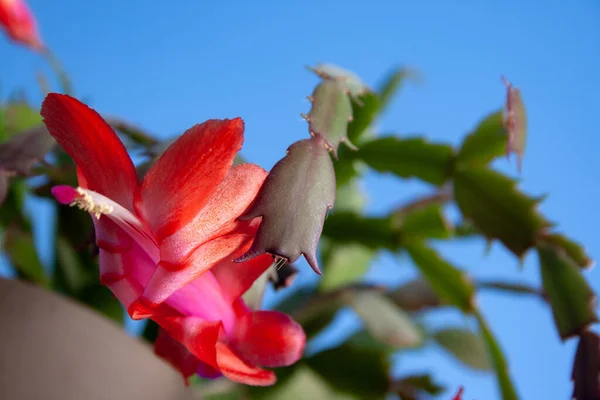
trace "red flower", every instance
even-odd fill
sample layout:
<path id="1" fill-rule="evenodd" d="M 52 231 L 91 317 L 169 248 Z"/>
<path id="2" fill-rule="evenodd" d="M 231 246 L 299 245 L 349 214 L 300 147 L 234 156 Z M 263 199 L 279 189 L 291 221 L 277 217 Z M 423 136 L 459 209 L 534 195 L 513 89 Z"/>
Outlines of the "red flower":
<path id="1" fill-rule="evenodd" d="M 259 368 L 291 365 L 301 357 L 305 344 L 303 329 L 287 315 L 272 311 L 251 311 L 240 297 L 273 261 L 268 254 L 244 263 L 233 263 L 235 259 L 248 250 L 254 238 L 259 220 L 237 221 L 238 217 L 254 199 L 267 173 L 257 165 L 243 164 L 232 167 L 233 158 L 242 145 L 244 128 L 242 119 L 207 121 L 190 129 L 168 148 L 140 182 L 125 148 L 109 125 L 95 111 L 67 95 L 49 94 L 43 103 L 41 113 L 51 134 L 77 164 L 79 187 L 56 186 L 52 192 L 60 203 L 76 205 L 93 215 L 99 253 L 101 282 L 110 288 L 134 319 L 151 318 L 164 329 L 168 336 L 159 336 L 155 351 L 176 365 L 186 378 L 195 372 L 205 376 L 223 375 L 238 382 L 254 385 L 272 385 L 276 380 L 274 372 Z M 172 340 L 179 342 L 190 354 L 183 351 Z"/>
<path id="2" fill-rule="evenodd" d="M 21 0 L 0 0 L 0 25 L 4 27 L 9 37 L 16 42 L 30 47 L 37 51 L 43 49 L 43 44 L 39 36 L 35 19 L 25 1 Z"/>
<path id="3" fill-rule="evenodd" d="M 458 391 L 455 396 L 454 396 L 452 400 L 462 400 L 462 395 L 464 391 L 464 389 L 463 387 L 459 387 Z"/>

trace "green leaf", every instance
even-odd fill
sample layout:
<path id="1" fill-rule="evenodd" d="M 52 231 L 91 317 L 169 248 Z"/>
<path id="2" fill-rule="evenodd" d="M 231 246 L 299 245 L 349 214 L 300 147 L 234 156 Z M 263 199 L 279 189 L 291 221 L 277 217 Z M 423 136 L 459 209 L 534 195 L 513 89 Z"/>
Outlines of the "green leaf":
<path id="1" fill-rule="evenodd" d="M 433 334 L 433 338 L 446 350 L 464 364 L 476 370 L 489 370 L 491 367 L 486 348 L 481 336 L 471 331 L 457 328 L 448 328 L 437 331 Z"/>
<path id="2" fill-rule="evenodd" d="M 144 148 L 149 148 L 151 149 L 155 146 L 159 146 L 163 143 L 159 142 L 143 129 L 119 118 L 109 117 L 104 117 L 105 121 L 116 131 L 124 135 L 131 144 L 132 145 L 142 146 Z M 164 147 L 161 152 L 162 153 L 168 147 Z M 171 144 L 171 141 L 166 143 Z"/>
<path id="3" fill-rule="evenodd" d="M 362 174 L 357 162 L 351 158 L 355 155 L 348 153 L 350 152 L 355 152 L 343 146 L 338 149 L 338 160 L 335 160 L 334 165 L 334 169 L 336 177 L 336 182 L 338 186 L 342 186 L 347 184 Z"/>
<path id="4" fill-rule="evenodd" d="M 392 218 L 395 226 L 401 231 L 403 237 L 412 239 L 417 238 L 446 239 L 452 236 L 453 226 L 445 217 L 442 206 L 437 204 L 431 204 L 411 211 L 407 214 L 401 213 L 395 213 Z"/>
<path id="5" fill-rule="evenodd" d="M 77 253 L 73 247 L 64 236 L 59 235 L 56 240 L 56 259 L 57 263 L 55 273 L 61 275 L 60 279 L 63 283 L 68 293 L 75 294 L 81 293 L 87 285 L 98 278 L 92 275 L 92 272 L 84 267 Z"/>
<path id="6" fill-rule="evenodd" d="M 372 92 L 366 92 L 357 99 L 352 99 L 352 111 L 353 119 L 348 126 L 348 137 L 351 142 L 360 146 L 361 140 L 363 136 L 374 122 L 378 115 L 379 102 L 376 94 Z"/>
<path id="7" fill-rule="evenodd" d="M 332 322 L 335 316 L 343 304 L 340 300 L 338 293 L 333 293 L 330 297 L 323 300 L 315 300 L 315 288 L 302 288 L 281 302 L 276 306 L 276 310 L 291 315 L 303 328 L 308 339 L 314 337 Z"/>
<path id="8" fill-rule="evenodd" d="M 457 307 L 464 312 L 471 312 L 474 308 L 475 288 L 465 272 L 458 269 L 440 257 L 440 255 L 434 250 L 421 243 L 414 242 L 406 246 L 407 250 L 414 262 L 431 285 L 440 298 Z"/>
<path id="9" fill-rule="evenodd" d="M 473 132 L 466 136 L 459 151 L 457 158 L 457 162 L 461 165 L 478 166 L 484 166 L 496 158 L 506 154 L 507 138 L 507 134 L 504 127 L 502 109 L 489 115 L 480 122 Z"/>
<path id="10" fill-rule="evenodd" d="M 64 69 L 61 63 L 58 59 L 52 52 L 47 50 L 43 55 L 45 56 L 46 60 L 56 75 L 59 81 L 62 93 L 69 95 L 73 95 L 73 89 L 72 84 L 68 75 Z"/>
<path id="11" fill-rule="evenodd" d="M 368 87 L 355 73 L 335 65 L 326 63 L 322 63 L 314 67 L 306 67 L 324 80 L 333 80 L 344 84 L 345 87 L 353 97 L 369 91 Z"/>
<path id="12" fill-rule="evenodd" d="M 586 330 L 590 324 L 599 321 L 595 311 L 596 305 L 596 296 L 583 276 L 577 264 L 564 251 L 559 248 L 544 243 L 537 246 L 543 287 L 551 306 L 555 323 L 561 338 L 565 340 Z"/>
<path id="13" fill-rule="evenodd" d="M 472 220 L 474 224 L 486 237 L 499 239 L 502 243 L 518 257 L 522 257 L 527 250 L 534 245 L 541 232 L 551 225 L 535 210 L 539 200 L 528 197 L 518 190 L 514 181 L 499 173 L 486 168 L 476 168 L 472 169 L 458 169 L 454 175 L 454 193 L 455 199 L 463 215 Z"/>
<path id="14" fill-rule="evenodd" d="M 480 233 L 477 229 L 472 222 L 473 221 L 464 220 L 459 222 L 454 228 L 454 237 L 459 238 L 466 238 L 479 237 Z"/>
<path id="15" fill-rule="evenodd" d="M 496 374 L 501 393 L 502 400 L 518 400 L 518 396 L 508 372 L 508 366 L 502 351 L 494 336 L 483 317 L 480 313 L 476 313 L 480 328 L 483 341 L 486 345 L 491 363 Z"/>
<path id="16" fill-rule="evenodd" d="M 378 113 L 381 114 L 385 111 L 398 91 L 406 81 L 408 79 L 413 79 L 417 77 L 417 73 L 409 68 L 403 67 L 397 67 L 389 72 L 384 79 L 378 86 L 377 95 L 378 93 Z"/>
<path id="17" fill-rule="evenodd" d="M 3 135 L 0 139 L 0 141 L 5 141 L 27 130 L 40 126 L 42 123 L 42 118 L 39 113 L 39 110 L 35 110 L 25 102 L 19 101 L 6 104 L 4 111 L 4 124 Z"/>
<path id="18" fill-rule="evenodd" d="M 442 300 L 427 280 L 419 278 L 404 284 L 394 290 L 389 292 L 387 295 L 393 302 L 406 311 L 415 312 L 446 305 L 447 303 Z"/>
<path id="19" fill-rule="evenodd" d="M 326 218 L 323 230 L 322 236 L 327 237 L 338 243 L 357 243 L 372 249 L 378 249 L 383 248 L 393 250 L 397 249 L 397 234 L 393 228 L 391 218 L 363 217 L 354 213 L 346 212 L 334 212 Z"/>
<path id="20" fill-rule="evenodd" d="M 0 171 L 0 205 L 2 205 L 8 194 L 9 188 L 9 179 L 5 172 L 4 171 Z"/>
<path id="21" fill-rule="evenodd" d="M 405 79 L 411 76 L 412 72 L 405 68 L 396 68 L 389 72 L 378 87 L 377 93 L 367 92 L 361 95 L 358 100 L 353 100 L 353 120 L 348 127 L 348 136 L 351 142 L 359 145 L 368 128 L 372 125 L 379 115 L 383 113 L 401 86 Z"/>
<path id="22" fill-rule="evenodd" d="M 306 365 L 300 365 L 295 370 L 293 374 L 283 382 L 278 381 L 276 385 L 271 387 L 263 388 L 254 387 L 250 388 L 251 398 L 255 398 L 263 400 L 278 400 L 283 399 L 306 400 L 318 400 L 322 399 L 341 400 L 348 400 L 359 399 L 348 394 L 342 394 L 337 391 L 326 381 L 320 376 Z"/>
<path id="23" fill-rule="evenodd" d="M 380 352 L 385 353 L 392 353 L 396 351 L 396 347 L 385 343 L 380 341 L 373 337 L 369 332 L 365 330 L 361 330 L 350 337 L 347 341 L 348 344 L 356 348 L 372 351 Z"/>
<path id="24" fill-rule="evenodd" d="M 0 226 L 7 226 L 13 223 L 27 230 L 31 230 L 31 225 L 27 217 L 23 213 L 25 197 L 28 191 L 28 188 L 25 179 L 18 177 L 13 177 L 8 183 L 7 192 L 3 203 L 0 208 Z"/>
<path id="25" fill-rule="evenodd" d="M 361 399 L 384 399 L 388 388 L 388 382 L 389 364 L 384 353 L 357 348 L 349 344 L 345 344 L 336 348 L 324 351 L 306 359 L 306 363 L 326 381 L 336 389 L 356 396 Z"/>
<path id="26" fill-rule="evenodd" d="M 360 279 L 368 269 L 376 251 L 357 243 L 343 244 L 337 244 L 334 242 L 328 242 L 325 237 L 320 242 L 321 248 L 321 255 L 324 270 L 322 278 L 319 283 L 320 289 L 324 291 L 332 290 Z"/>
<path id="27" fill-rule="evenodd" d="M 354 150 L 355 146 L 350 143 L 347 137 L 347 127 L 352 117 L 352 105 L 343 82 L 335 80 L 324 80 L 316 87 L 311 96 L 312 106 L 308 115 L 303 115 L 308 122 L 311 135 L 320 135 L 330 148 L 337 158 L 337 148 L 342 141 L 344 143 Z"/>
<path id="28" fill-rule="evenodd" d="M 371 290 L 356 290 L 346 292 L 343 296 L 345 301 L 360 317 L 363 321 L 366 329 L 373 337 L 383 343 L 388 344 L 397 348 L 408 348 L 417 347 L 422 344 L 423 338 L 421 332 L 412 321 L 409 315 L 390 300 L 382 294 Z"/>
<path id="29" fill-rule="evenodd" d="M 367 197 L 360 185 L 359 181 L 357 179 L 353 179 L 343 185 L 338 183 L 336 191 L 335 212 L 354 212 L 359 213 L 364 207 L 367 201 Z"/>
<path id="30" fill-rule="evenodd" d="M 274 262 L 271 266 L 264 271 L 253 283 L 252 285 L 242 296 L 247 306 L 254 310 L 257 310 L 261 308 L 265 290 L 266 290 L 267 284 L 273 276 L 277 275 L 276 269 L 278 266 L 278 264 Z"/>
<path id="31" fill-rule="evenodd" d="M 392 385 L 392 391 L 396 393 L 400 398 L 400 400 L 415 400 L 422 399 L 421 394 L 426 393 L 432 395 L 436 395 L 442 393 L 445 389 L 444 387 L 434 382 L 430 375 L 412 375 L 393 380 Z"/>
<path id="32" fill-rule="evenodd" d="M 372 168 L 382 173 L 389 172 L 403 178 L 417 178 L 437 186 L 444 184 L 452 172 L 454 151 L 450 145 L 431 143 L 422 137 L 416 137 L 401 139 L 397 137 L 382 137 L 362 144 L 359 150 L 355 153 L 355 157 L 363 161 Z"/>
<path id="33" fill-rule="evenodd" d="M 248 162 L 240 153 L 236 153 L 235 158 L 234 156 L 233 166 L 241 164 L 249 163 Z"/>
<path id="34" fill-rule="evenodd" d="M 242 262 L 264 253 L 270 253 L 294 262 L 302 255 L 314 271 L 321 274 L 316 257 L 318 243 L 327 213 L 334 206 L 336 190 L 336 180 L 330 153 L 320 142 L 312 139 L 305 139 L 293 143 L 287 150 L 287 155 L 275 164 L 264 181 L 253 203 L 238 219 L 246 221 L 261 216 L 262 221 L 250 248 L 247 252 L 234 261 Z"/>
<path id="35" fill-rule="evenodd" d="M 240 392 L 234 391 L 232 392 L 221 393 L 209 394 L 205 394 L 203 393 L 201 397 L 197 397 L 202 399 L 203 400 L 241 400 L 245 398 L 239 393 Z"/>
<path id="36" fill-rule="evenodd" d="M 34 243 L 33 237 L 31 233 L 25 232 L 16 227 L 11 227 L 4 232 L 4 249 L 8 257 L 21 276 L 31 281 L 46 287 L 51 283 L 39 259 Z"/>
<path id="37" fill-rule="evenodd" d="M 578 243 L 561 234 L 553 233 L 544 236 L 544 241 L 562 249 L 566 254 L 582 268 L 592 268 L 594 264 L 594 260 L 591 259 L 584 248 Z"/>

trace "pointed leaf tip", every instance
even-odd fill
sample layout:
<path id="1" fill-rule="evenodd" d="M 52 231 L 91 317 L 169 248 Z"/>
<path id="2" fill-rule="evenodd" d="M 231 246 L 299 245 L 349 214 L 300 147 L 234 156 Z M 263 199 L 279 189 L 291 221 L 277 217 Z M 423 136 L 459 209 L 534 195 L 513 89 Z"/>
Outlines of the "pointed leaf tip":
<path id="1" fill-rule="evenodd" d="M 302 254 L 316 274 L 321 274 L 316 257 L 316 250 L 327 212 L 334 206 L 336 188 L 335 175 L 331 158 L 321 139 L 314 138 L 298 141 L 289 147 L 286 156 L 275 165 L 264 182 L 254 202 L 239 219 L 246 220 L 263 217 L 251 248 L 235 262 L 241 262 L 264 253 L 269 253 L 283 258 L 292 264 Z"/>
<path id="2" fill-rule="evenodd" d="M 551 306 L 555 324 L 561 338 L 565 340 L 587 330 L 590 324 L 598 321 L 596 310 L 596 295 L 589 285 L 575 261 L 562 248 L 546 243 L 542 243 L 537 246 L 541 274 L 543 287 Z"/>
<path id="3" fill-rule="evenodd" d="M 534 246 L 540 235 L 548 229 L 550 224 L 537 210 L 538 202 L 520 191 L 513 180 L 495 171 L 485 167 L 473 167 L 471 168 L 458 168 L 454 174 L 454 198 L 464 217 L 472 220 L 474 225 L 486 237 L 500 240 L 504 245 L 518 257 L 522 257 L 528 249 Z"/>
<path id="4" fill-rule="evenodd" d="M 465 137 L 458 153 L 457 160 L 461 165 L 478 166 L 483 166 L 506 153 L 507 143 L 507 132 L 505 128 L 502 109 L 488 115 L 482 120 L 478 124 L 474 130 Z"/>

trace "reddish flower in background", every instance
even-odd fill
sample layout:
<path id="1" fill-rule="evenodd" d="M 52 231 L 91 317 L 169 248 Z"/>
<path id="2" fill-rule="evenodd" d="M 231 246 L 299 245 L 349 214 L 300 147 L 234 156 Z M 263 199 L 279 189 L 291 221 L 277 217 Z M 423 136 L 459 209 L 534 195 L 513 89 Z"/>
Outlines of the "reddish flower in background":
<path id="1" fill-rule="evenodd" d="M 245 164 L 232 167 L 233 159 L 243 142 L 243 123 L 241 119 L 207 121 L 190 129 L 168 148 L 139 183 L 134 164 L 111 127 L 94 111 L 75 99 L 65 95 L 51 94 L 43 101 L 41 113 L 50 133 L 77 164 L 79 187 L 56 186 L 52 192 L 60 203 L 75 205 L 91 213 L 94 222 L 99 255 L 101 282 L 111 289 L 134 319 L 151 318 L 164 329 L 155 345 L 155 352 L 176 366 L 186 378 L 196 373 L 206 377 L 224 376 L 239 382 L 254 385 L 272 385 L 276 380 L 274 372 L 259 368 L 291 365 L 301 357 L 306 342 L 302 328 L 287 315 L 272 311 L 251 311 L 240 297 L 273 261 L 267 254 L 242 264 L 232 261 L 248 250 L 254 238 L 260 220 L 242 221 L 236 220 L 253 200 L 267 173 L 257 165 Z"/>
<path id="2" fill-rule="evenodd" d="M 9 37 L 16 42 L 23 44 L 37 50 L 41 50 L 44 46 L 39 36 L 35 19 L 25 1 L 21 0 L 0 0 L 0 25 L 4 27 Z"/>
<path id="3" fill-rule="evenodd" d="M 452 400 L 462 400 L 462 397 L 464 390 L 463 386 L 458 389 L 458 391 L 454 397 L 453 396 Z"/>

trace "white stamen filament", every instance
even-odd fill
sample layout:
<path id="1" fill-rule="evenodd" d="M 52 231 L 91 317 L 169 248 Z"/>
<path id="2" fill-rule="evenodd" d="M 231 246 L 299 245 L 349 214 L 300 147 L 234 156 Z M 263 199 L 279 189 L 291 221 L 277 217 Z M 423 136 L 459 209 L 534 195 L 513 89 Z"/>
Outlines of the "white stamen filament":
<path id="1" fill-rule="evenodd" d="M 78 187 L 75 190 L 78 195 L 70 204 L 93 214 L 98 220 L 101 215 L 105 215 L 134 239 L 144 250 L 156 264 L 160 259 L 160 253 L 156 242 L 152 234 L 138 217 L 130 211 L 111 199 L 91 190 Z"/>
<path id="2" fill-rule="evenodd" d="M 79 187 L 75 189 L 80 196 L 75 198 L 71 203 L 70 206 L 76 206 L 80 209 L 94 214 L 99 221 L 101 215 L 110 214 L 113 210 L 113 205 L 107 204 L 95 203 L 91 195 L 83 189 Z"/>

